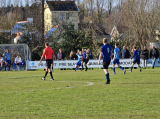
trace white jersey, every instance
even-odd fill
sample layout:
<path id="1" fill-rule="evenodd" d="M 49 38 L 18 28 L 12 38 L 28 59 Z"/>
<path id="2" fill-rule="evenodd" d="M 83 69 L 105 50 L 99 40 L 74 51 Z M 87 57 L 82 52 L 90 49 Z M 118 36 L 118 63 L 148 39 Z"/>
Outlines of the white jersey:
<path id="1" fill-rule="evenodd" d="M 15 62 L 22 62 L 21 57 L 18 58 L 17 56 L 15 59 Z"/>
<path id="2" fill-rule="evenodd" d="M 0 61 L 4 61 L 3 56 L 2 58 L 1 56 Z"/>

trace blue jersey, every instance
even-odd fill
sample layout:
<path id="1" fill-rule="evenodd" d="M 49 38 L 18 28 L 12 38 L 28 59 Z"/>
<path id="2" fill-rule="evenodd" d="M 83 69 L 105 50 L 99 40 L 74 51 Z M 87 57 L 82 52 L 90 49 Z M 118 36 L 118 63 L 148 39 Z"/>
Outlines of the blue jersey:
<path id="1" fill-rule="evenodd" d="M 82 55 L 79 55 L 78 53 L 78 62 L 82 60 Z"/>
<path id="2" fill-rule="evenodd" d="M 118 47 L 117 46 L 114 50 L 114 55 L 115 59 L 119 59 L 119 55 L 120 51 Z M 115 54 L 116 52 L 116 56 Z"/>
<path id="3" fill-rule="evenodd" d="M 83 58 L 86 59 L 86 52 L 83 52 Z"/>
<path id="4" fill-rule="evenodd" d="M 104 45 L 103 45 L 101 49 L 101 52 L 103 52 L 103 61 L 110 61 L 111 59 L 111 53 L 112 49 L 110 45 L 108 44 Z"/>
<path id="5" fill-rule="evenodd" d="M 134 53 L 134 60 L 140 60 L 140 52 L 137 50 L 135 50 Z"/>
<path id="6" fill-rule="evenodd" d="M 5 60 L 10 60 L 11 53 L 5 53 Z"/>

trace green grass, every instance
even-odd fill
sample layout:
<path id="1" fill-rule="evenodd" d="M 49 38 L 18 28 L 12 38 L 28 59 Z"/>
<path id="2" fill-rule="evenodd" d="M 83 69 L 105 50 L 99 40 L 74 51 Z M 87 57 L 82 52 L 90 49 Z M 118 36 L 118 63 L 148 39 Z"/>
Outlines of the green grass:
<path id="1" fill-rule="evenodd" d="M 137 69 L 133 69 L 132 73 L 128 72 L 129 68 L 124 76 L 120 69 L 116 69 L 116 75 L 112 75 L 112 71 L 113 70 L 109 69 L 111 81 L 111 85 L 104 85 L 105 81 L 106 83 L 105 76 L 103 70 L 99 69 L 89 70 L 87 72 L 78 70 L 77 72 L 70 70 L 55 70 L 53 74 L 55 81 L 50 81 L 49 73 L 45 81 L 40 80 L 43 75 L 44 75 L 44 71 L 31 71 L 9 72 L 0 72 L 0 118 L 9 119 L 47 119 L 51 118 L 60 119 L 152 119 L 160 119 L 160 80 L 159 76 L 160 68 L 156 68 L 154 69 L 146 69 L 141 72 Z M 92 83 L 94 85 L 88 85 Z"/>

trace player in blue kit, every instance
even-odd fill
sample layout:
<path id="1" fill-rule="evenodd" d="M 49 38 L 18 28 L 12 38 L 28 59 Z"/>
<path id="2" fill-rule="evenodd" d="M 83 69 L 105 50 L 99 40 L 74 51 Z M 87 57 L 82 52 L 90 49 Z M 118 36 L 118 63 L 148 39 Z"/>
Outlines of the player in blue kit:
<path id="1" fill-rule="evenodd" d="M 132 72 L 133 67 L 136 62 L 138 66 L 139 70 L 140 68 L 140 73 L 142 70 L 140 66 L 140 53 L 137 49 L 136 51 L 136 46 L 133 46 L 134 52 L 134 56 L 130 58 L 132 59 L 134 57 L 133 63 L 132 63 L 131 67 L 130 72 Z"/>
<path id="2" fill-rule="evenodd" d="M 105 84 L 110 84 L 110 80 L 109 76 L 108 67 L 111 61 L 111 56 L 112 52 L 111 54 L 112 49 L 110 45 L 108 44 L 107 43 L 107 39 L 105 38 L 103 38 L 103 44 L 105 45 L 102 46 L 99 58 L 98 64 L 100 65 L 100 61 L 102 57 L 103 54 L 103 69 L 106 77 L 106 81 L 107 80 Z"/>
<path id="3" fill-rule="evenodd" d="M 83 62 L 83 56 L 81 51 L 79 51 L 78 57 L 78 61 L 75 66 L 76 70 L 75 68 L 75 72 L 81 65 L 82 60 Z"/>
<path id="4" fill-rule="evenodd" d="M 83 67 L 83 64 L 86 60 L 86 51 L 83 47 L 82 49 L 83 61 L 81 63 L 81 67 L 82 65 L 81 72 L 84 68 Z"/>
<path id="5" fill-rule="evenodd" d="M 8 49 L 6 49 L 6 53 L 3 54 L 4 57 L 5 55 L 5 72 L 6 70 L 7 63 L 9 68 L 8 70 L 10 70 L 11 61 L 10 58 L 11 56 L 11 52 L 10 54 Z"/>
<path id="6" fill-rule="evenodd" d="M 117 63 L 118 67 L 119 68 L 123 71 L 124 75 L 126 71 L 120 66 L 119 57 L 119 55 L 120 51 L 118 47 L 118 43 L 115 43 L 114 55 L 113 60 L 113 66 L 112 70 L 113 68 L 113 73 L 116 74 L 115 70 L 115 66 Z"/>

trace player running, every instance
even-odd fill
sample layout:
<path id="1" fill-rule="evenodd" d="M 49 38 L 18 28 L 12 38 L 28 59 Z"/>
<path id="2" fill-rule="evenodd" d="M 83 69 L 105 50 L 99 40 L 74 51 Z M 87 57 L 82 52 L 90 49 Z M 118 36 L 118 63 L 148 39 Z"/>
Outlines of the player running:
<path id="1" fill-rule="evenodd" d="M 82 50 L 83 60 L 81 62 L 81 67 L 82 65 L 81 71 L 84 70 L 83 65 L 84 61 L 85 63 L 86 57 L 86 52 L 84 48 L 82 48 Z"/>
<path id="2" fill-rule="evenodd" d="M 82 51 L 79 51 L 78 58 L 78 62 L 76 63 L 75 68 L 76 68 L 75 71 L 81 66 L 81 61 L 82 63 L 83 59 Z"/>
<path id="3" fill-rule="evenodd" d="M 134 58 L 133 62 L 131 66 L 130 72 L 132 72 L 133 67 L 136 62 L 138 66 L 139 70 L 140 68 L 140 73 L 142 70 L 140 64 L 140 52 L 137 50 L 135 49 L 138 47 L 134 46 L 133 45 L 134 53 L 133 57 L 131 57 L 131 60 L 134 56 Z"/>
<path id="4" fill-rule="evenodd" d="M 112 70 L 113 68 L 113 73 L 116 74 L 115 70 L 115 66 L 117 63 L 118 68 L 119 68 L 123 71 L 124 75 L 126 72 L 120 65 L 119 59 L 119 55 L 120 51 L 118 47 L 118 43 L 115 43 L 114 55 L 113 60 L 113 66 Z"/>
<path id="5" fill-rule="evenodd" d="M 45 46 L 46 48 L 44 50 L 42 56 L 40 60 L 40 64 L 42 60 L 45 56 L 46 62 L 46 66 L 47 64 L 45 75 L 43 78 L 40 79 L 45 80 L 46 75 L 47 77 L 48 71 L 49 71 L 51 78 L 50 80 L 54 80 L 53 75 L 52 77 L 51 65 L 53 61 L 54 56 L 54 52 L 52 48 L 49 47 L 49 43 L 47 42 L 46 41 Z"/>
<path id="6" fill-rule="evenodd" d="M 110 80 L 109 76 L 108 67 L 111 61 L 111 53 L 112 49 L 110 45 L 108 44 L 107 43 L 107 39 L 105 38 L 103 38 L 103 44 L 105 45 L 102 46 L 99 58 L 98 64 L 100 65 L 100 61 L 102 57 L 103 54 L 103 69 L 105 73 L 106 79 L 107 80 L 105 84 L 110 84 Z"/>

